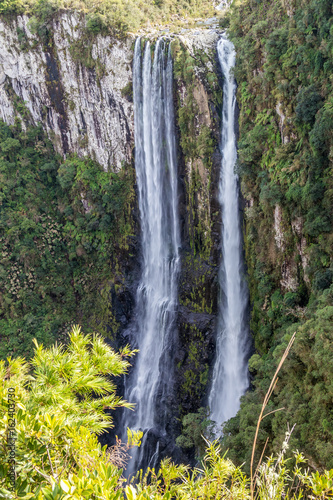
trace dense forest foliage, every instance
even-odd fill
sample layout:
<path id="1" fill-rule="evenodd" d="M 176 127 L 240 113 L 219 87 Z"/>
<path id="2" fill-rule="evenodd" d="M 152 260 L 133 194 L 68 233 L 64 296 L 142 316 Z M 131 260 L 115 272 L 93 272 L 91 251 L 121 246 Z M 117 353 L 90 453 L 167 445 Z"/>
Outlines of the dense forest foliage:
<path id="1" fill-rule="evenodd" d="M 23 130 L 19 122 L 14 126 L 8 126 L 1 121 L 0 126 L 0 279 L 0 358 L 4 360 L 8 356 L 30 355 L 32 337 L 47 345 L 66 334 L 75 321 L 110 335 L 115 321 L 111 314 L 110 290 L 122 284 L 121 264 L 114 256 L 129 251 L 128 241 L 132 227 L 131 202 L 133 198 L 133 167 L 124 168 L 117 174 L 106 172 L 90 159 L 83 160 L 73 156 L 64 160 L 55 154 L 53 147 L 39 127 Z"/>
<path id="2" fill-rule="evenodd" d="M 332 212 L 333 190 L 333 13 L 331 0 L 255 1 L 236 2 L 223 24 L 229 26 L 229 32 L 237 51 L 235 74 L 238 84 L 238 100 L 240 107 L 239 170 L 245 202 L 245 245 L 252 305 L 251 322 L 255 352 L 250 361 L 253 389 L 244 396 L 239 414 L 225 425 L 224 447 L 230 449 L 230 456 L 238 463 L 249 462 L 250 447 L 261 402 L 269 384 L 276 363 L 294 331 L 296 338 L 290 357 L 285 364 L 270 405 L 271 411 L 284 408 L 265 419 L 259 436 L 262 446 L 269 437 L 267 451 L 278 450 L 288 423 L 296 426 L 290 441 L 292 449 L 302 449 L 315 467 L 333 467 L 333 363 L 332 352 L 333 330 L 332 323 L 333 313 Z"/>

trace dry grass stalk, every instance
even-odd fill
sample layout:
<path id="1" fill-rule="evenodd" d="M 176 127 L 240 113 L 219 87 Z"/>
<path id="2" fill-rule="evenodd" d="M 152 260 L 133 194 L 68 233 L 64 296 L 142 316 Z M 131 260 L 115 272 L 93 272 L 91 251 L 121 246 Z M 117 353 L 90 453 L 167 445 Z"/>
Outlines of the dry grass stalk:
<path id="1" fill-rule="evenodd" d="M 284 353 L 281 359 L 274 375 L 272 379 L 268 390 L 265 396 L 264 400 L 258 420 L 253 445 L 251 459 L 250 470 L 251 484 L 250 482 L 251 494 L 251 500 L 253 500 L 254 496 L 255 479 L 255 475 L 253 475 L 253 471 L 254 455 L 260 426 L 261 422 L 267 415 L 262 415 L 274 390 L 278 380 L 277 376 L 284 362 L 287 357 L 295 339 L 296 332 L 294 332 Z"/>
<path id="2" fill-rule="evenodd" d="M 256 481 L 257 473 L 258 475 L 259 468 L 261 464 L 264 454 L 265 451 L 269 440 L 269 437 L 267 437 L 263 450 L 261 454 L 260 459 L 257 466 L 254 476 L 254 482 Z M 258 492 L 256 493 L 255 499 L 257 498 Z"/>

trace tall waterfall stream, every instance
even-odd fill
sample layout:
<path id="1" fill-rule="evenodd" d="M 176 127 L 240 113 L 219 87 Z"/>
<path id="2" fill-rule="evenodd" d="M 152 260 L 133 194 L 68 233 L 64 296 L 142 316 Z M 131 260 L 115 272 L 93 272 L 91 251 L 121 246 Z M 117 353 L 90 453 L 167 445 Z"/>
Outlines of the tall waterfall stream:
<path id="1" fill-rule="evenodd" d="M 222 213 L 222 260 L 219 273 L 220 293 L 216 354 L 209 400 L 209 405 L 211 412 L 210 418 L 219 425 L 237 414 L 240 406 L 240 398 L 245 392 L 249 384 L 247 363 L 248 353 L 248 337 L 246 312 L 248 303 L 247 287 L 243 277 L 244 269 L 242 257 L 242 244 L 239 209 L 238 184 L 238 177 L 235 171 L 237 156 L 235 126 L 236 83 L 232 73 L 235 62 L 235 52 L 233 44 L 226 38 L 222 37 L 219 41 L 217 46 L 218 56 L 224 78 L 223 87 L 223 109 L 222 116 L 221 149 L 222 157 L 219 196 Z"/>
<path id="2" fill-rule="evenodd" d="M 180 238 L 177 196 L 177 161 L 172 83 L 173 79 L 170 45 L 162 38 L 157 40 L 152 61 L 150 41 L 145 42 L 143 57 L 141 50 L 141 39 L 137 38 L 135 46 L 133 73 L 133 85 L 135 120 L 135 158 L 141 225 L 142 273 L 136 299 L 136 328 L 134 341 L 139 349 L 134 368 L 125 385 L 125 399 L 136 404 L 135 412 L 125 410 L 122 424 L 124 431 L 128 427 L 144 431 L 142 446 L 132 452 L 133 457 L 127 468 L 127 475 L 138 469 L 156 465 L 159 457 L 161 438 L 167 439 L 168 406 L 172 389 L 173 371 L 172 352 L 177 339 L 176 316 L 180 260 L 179 256 Z M 222 260 L 219 273 L 220 292 L 216 354 L 209 400 L 211 418 L 219 425 L 235 415 L 240 407 L 240 398 L 249 386 L 247 363 L 248 351 L 248 337 L 246 312 L 248 301 L 247 287 L 243 275 L 242 244 L 239 209 L 238 178 L 235 169 L 237 157 L 235 127 L 236 83 L 232 73 L 235 62 L 235 52 L 233 44 L 222 36 L 217 45 L 218 56 L 224 78 L 221 147 L 222 156 L 219 195 L 222 212 Z"/>
<path id="3" fill-rule="evenodd" d="M 128 474 L 138 467 L 154 466 L 158 456 L 159 438 L 154 451 L 149 440 L 151 434 L 158 436 L 165 434 L 167 422 L 167 401 L 173 378 L 172 350 L 176 335 L 175 315 L 177 303 L 178 288 L 180 236 L 179 232 L 177 192 L 177 163 L 173 101 L 173 82 L 171 50 L 164 39 L 158 39 L 155 45 L 153 63 L 151 59 L 151 46 L 148 40 L 145 45 L 143 59 L 141 53 L 141 39 L 137 38 L 135 46 L 133 76 L 133 84 L 135 123 L 135 158 L 141 225 L 142 265 L 142 275 L 136 298 L 136 308 L 137 330 L 135 334 L 135 341 L 139 349 L 134 369 L 125 386 L 125 399 L 136 404 L 135 412 L 125 411 L 123 426 L 144 431 L 144 437 L 140 449 L 132 452 L 133 458 L 128 467 Z"/>

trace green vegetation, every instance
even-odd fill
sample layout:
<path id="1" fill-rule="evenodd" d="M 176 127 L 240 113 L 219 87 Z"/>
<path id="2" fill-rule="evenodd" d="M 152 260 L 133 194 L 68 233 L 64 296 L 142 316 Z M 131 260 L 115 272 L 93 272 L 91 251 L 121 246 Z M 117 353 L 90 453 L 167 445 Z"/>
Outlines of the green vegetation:
<path id="1" fill-rule="evenodd" d="M 80 63 L 84 66 L 89 69 L 95 69 L 97 81 L 105 74 L 105 67 L 98 58 L 94 59 L 92 56 L 92 51 L 93 47 L 94 37 L 90 34 L 87 28 L 84 30 L 82 30 L 82 34 L 80 38 L 72 41 L 69 50 L 72 58 L 76 63 Z"/>
<path id="2" fill-rule="evenodd" d="M 245 211 L 245 242 L 252 307 L 251 323 L 256 353 L 250 360 L 250 369 L 253 375 L 253 390 L 244 396 L 239 414 L 226 424 L 224 430 L 223 449 L 230 449 L 230 457 L 238 463 L 250 463 L 250 448 L 262 400 L 272 377 L 273 367 L 294 331 L 297 337 L 289 360 L 285 364 L 269 405 L 270 411 L 285 408 L 264 419 L 259 435 L 260 450 L 268 438 L 266 453 L 278 453 L 282 439 L 281 431 L 288 423 L 297 425 L 290 439 L 291 449 L 302 449 L 315 467 L 333 467 L 332 377 L 333 364 L 330 352 L 333 338 L 332 317 L 333 309 L 332 224 L 333 178 L 332 174 L 333 122 L 333 28 L 332 5 L 328 0 L 265 1 L 264 0 L 235 2 L 228 21 L 229 32 L 237 51 L 236 75 L 240 108 L 239 170 L 244 198 L 247 204 Z M 276 109 L 285 116 L 279 117 Z"/>
<path id="3" fill-rule="evenodd" d="M 110 290 L 113 286 L 122 284 L 124 278 L 120 267 L 127 261 L 125 256 L 121 265 L 116 257 L 129 251 L 128 239 L 132 231 L 131 205 L 133 200 L 133 171 L 125 167 L 117 174 L 106 172 L 93 161 L 72 156 L 65 161 L 56 155 L 50 142 L 45 138 L 41 128 L 30 128 L 22 130 L 20 124 L 10 127 L 0 122 L 0 280 L 0 326 L 1 330 L 0 359 L 8 356 L 29 355 L 33 337 L 47 345 L 67 332 L 73 322 L 78 322 L 84 326 L 112 335 L 117 326 L 111 310 Z"/>
<path id="4" fill-rule="evenodd" d="M 190 449 L 194 448 L 197 456 L 202 458 L 205 454 L 207 445 L 207 439 L 211 439 L 213 435 L 212 430 L 213 426 L 213 422 L 209 420 L 209 409 L 203 407 L 198 409 L 198 413 L 190 413 L 184 416 L 182 420 L 182 434 L 176 438 L 176 445 L 184 449 Z"/>
<path id="5" fill-rule="evenodd" d="M 91 0 L 3 0 L 0 4 L 0 13 L 8 18 L 15 15 L 25 13 L 31 15 L 31 25 L 36 33 L 45 41 L 53 20 L 56 15 L 65 11 L 75 11 L 81 13 L 85 20 L 87 30 L 93 35 L 110 33 L 116 36 L 123 36 L 129 31 L 134 31 L 143 26 L 166 25 L 171 24 L 175 26 L 187 26 L 196 19 L 211 17 L 214 12 L 213 3 L 209 0 L 99 0 L 95 1 Z"/>
<path id="6" fill-rule="evenodd" d="M 194 256 L 195 255 L 187 253 L 182 262 L 182 279 L 180 285 L 180 295 L 179 299 L 180 305 L 188 307 L 190 311 L 198 313 L 205 313 L 212 314 L 213 310 L 213 302 L 217 301 L 214 295 L 214 291 L 211 283 L 216 272 L 216 266 L 208 266 L 198 254 Z"/>
<path id="7" fill-rule="evenodd" d="M 115 386 L 109 375 L 120 376 L 126 372 L 129 365 L 127 358 L 135 354 L 126 348 L 118 355 L 96 335 L 83 335 L 78 327 L 74 327 L 70 335 L 67 347 L 57 345 L 47 349 L 35 342 L 35 352 L 30 365 L 22 358 L 8 358 L 8 362 L 0 361 L 0 375 L 3 382 L 0 389 L 1 434 L 2 438 L 0 449 L 0 490 L 1 498 L 15 498 L 56 499 L 65 498 L 64 493 L 76 493 L 71 498 L 102 498 L 120 498 L 115 493 L 111 497 L 109 492 L 115 491 L 120 481 L 121 470 L 114 464 L 114 456 L 111 449 L 101 448 L 96 435 L 112 425 L 111 415 L 104 410 L 122 406 L 132 406 L 115 395 Z M 8 476 L 11 465 L 8 460 L 13 441 L 15 445 L 16 494 L 11 494 L 9 490 Z M 14 410 L 15 426 L 8 409 Z M 14 433 L 8 431 L 15 427 Z"/>
<path id="8" fill-rule="evenodd" d="M 200 353 L 202 352 L 202 348 L 204 344 L 204 340 L 202 332 L 197 329 L 195 325 L 188 325 L 184 325 L 185 334 L 187 335 L 188 351 L 188 356 L 185 364 L 186 368 L 182 373 L 183 382 L 181 386 L 179 396 L 181 400 L 185 400 L 188 398 L 194 398 L 200 401 L 200 398 L 205 391 L 208 380 L 208 373 L 209 367 L 207 363 L 203 363 L 200 359 Z"/>
<path id="9" fill-rule="evenodd" d="M 136 482 L 126 483 L 122 476 L 122 468 L 128 459 L 128 451 L 131 446 L 140 444 L 142 433 L 128 431 L 128 444 L 119 442 L 111 448 L 101 447 L 96 435 L 112 423 L 111 415 L 104 412 L 119 406 L 131 406 L 115 395 L 115 388 L 111 377 L 123 375 L 129 367 L 128 358 L 135 354 L 126 348 L 118 354 L 105 344 L 101 338 L 95 335 L 83 335 L 78 327 L 73 327 L 66 346 L 58 345 L 46 349 L 35 341 L 34 356 L 29 365 L 22 357 L 0 362 L 0 375 L 3 382 L 0 388 L 0 434 L 3 438 L 0 448 L 0 498 L 14 499 L 59 500 L 96 500 L 102 498 L 106 500 L 164 500 L 225 499 L 242 500 L 251 498 L 249 481 L 240 468 L 220 453 L 220 446 L 206 442 L 206 451 L 201 466 L 191 471 L 186 465 L 175 465 L 168 459 L 163 460 L 159 471 L 148 469 L 146 476 L 138 473 Z M 279 456 L 269 458 L 261 463 L 257 471 L 256 486 L 252 495 L 264 500 L 268 498 L 275 500 L 308 498 L 322 500 L 333 494 L 333 470 L 313 473 L 304 468 L 305 460 L 301 453 L 294 452 L 295 466 L 291 467 L 285 456 L 291 433 L 287 432 Z M 184 422 L 185 431 L 190 433 L 190 439 L 198 439 L 200 423 L 195 414 Z M 9 457 L 14 445 L 16 477 L 15 488 L 9 482 L 9 475 L 12 464 Z M 15 414 L 15 432 L 13 432 L 13 414 Z"/>

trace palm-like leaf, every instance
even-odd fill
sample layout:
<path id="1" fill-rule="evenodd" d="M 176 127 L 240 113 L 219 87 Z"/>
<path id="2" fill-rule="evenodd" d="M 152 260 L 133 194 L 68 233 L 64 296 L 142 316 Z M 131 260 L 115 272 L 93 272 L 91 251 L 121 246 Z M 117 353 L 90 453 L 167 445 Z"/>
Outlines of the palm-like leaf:
<path id="1" fill-rule="evenodd" d="M 130 365 L 126 358 L 132 356 L 133 352 L 127 347 L 119 354 L 106 344 L 99 335 L 84 335 L 79 326 L 74 326 L 69 336 L 71 341 L 67 347 L 57 344 L 49 348 L 45 348 L 35 340 L 35 352 L 30 366 L 21 357 L 14 360 L 9 359 L 8 363 L 0 362 L 0 376 L 9 383 L 18 387 L 27 407 L 32 414 L 43 413 L 48 413 L 56 415 L 64 415 L 68 422 L 84 425 L 88 424 L 99 431 L 111 425 L 112 419 L 110 415 L 105 413 L 105 409 L 113 409 L 119 406 L 133 407 L 115 395 L 116 388 L 110 377 L 124 374 Z"/>

